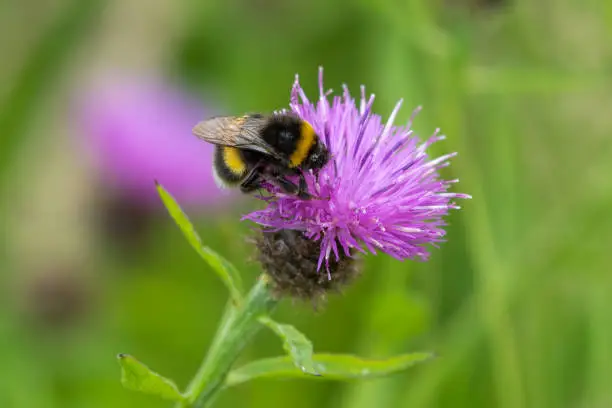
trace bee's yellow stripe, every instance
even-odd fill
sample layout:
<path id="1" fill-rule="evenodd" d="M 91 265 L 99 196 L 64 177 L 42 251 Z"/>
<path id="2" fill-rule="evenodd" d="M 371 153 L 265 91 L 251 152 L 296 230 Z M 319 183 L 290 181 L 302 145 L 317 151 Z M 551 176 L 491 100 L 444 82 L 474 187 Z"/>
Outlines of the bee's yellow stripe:
<path id="1" fill-rule="evenodd" d="M 224 147 L 223 152 L 223 158 L 224 162 L 229 170 L 233 173 L 237 175 L 241 175 L 245 173 L 246 169 L 246 165 L 243 160 L 238 149 L 233 147 Z"/>
<path id="2" fill-rule="evenodd" d="M 306 158 L 310 149 L 315 141 L 315 134 L 314 130 L 310 124 L 306 121 L 302 121 L 300 131 L 300 137 L 296 145 L 296 149 L 295 150 L 290 157 L 291 167 L 296 167 L 300 165 Z"/>

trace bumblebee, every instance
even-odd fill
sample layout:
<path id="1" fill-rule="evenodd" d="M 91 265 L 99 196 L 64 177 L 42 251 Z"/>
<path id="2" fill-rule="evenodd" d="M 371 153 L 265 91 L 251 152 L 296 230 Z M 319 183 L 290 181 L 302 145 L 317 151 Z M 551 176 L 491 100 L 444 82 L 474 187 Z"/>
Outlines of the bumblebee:
<path id="1" fill-rule="evenodd" d="M 260 114 L 249 114 L 242 116 L 218 116 L 200 122 L 193 129 L 193 134 L 203 140 L 215 145 L 213 168 L 215 178 L 222 187 L 239 187 L 243 193 L 250 193 L 262 187 L 262 183 L 266 181 L 275 185 L 285 192 L 306 199 L 310 198 L 303 172 L 321 169 L 329 160 L 329 152 L 309 123 L 290 113 L 264 115 Z M 286 177 L 295 176 L 299 177 L 299 184 L 296 184 Z"/>

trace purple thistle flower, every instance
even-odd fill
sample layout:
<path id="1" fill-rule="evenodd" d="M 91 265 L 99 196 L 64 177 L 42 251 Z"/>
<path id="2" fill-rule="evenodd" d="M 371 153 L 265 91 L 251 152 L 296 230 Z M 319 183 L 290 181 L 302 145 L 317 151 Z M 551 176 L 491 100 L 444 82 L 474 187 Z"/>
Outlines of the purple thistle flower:
<path id="1" fill-rule="evenodd" d="M 445 234 L 443 217 L 452 209 L 460 208 L 451 200 L 471 197 L 466 194 L 448 192 L 450 186 L 459 180 L 442 180 L 437 171 L 449 165 L 449 161 L 456 153 L 447 154 L 431 160 L 426 151 L 434 143 L 444 139 L 437 129 L 427 141 L 421 142 L 411 129 L 416 110 L 405 126 L 395 126 L 394 121 L 403 101 L 398 102 L 385 123 L 380 116 L 371 112 L 374 95 L 366 99 L 365 88 L 361 86 L 361 98 L 358 106 L 345 85 L 342 96 L 334 96 L 331 103 L 323 86 L 323 69 L 319 70 L 319 100 L 311 103 L 300 86 L 297 74 L 291 93 L 290 110 L 312 125 L 332 154 L 332 160 L 316 175 L 306 173 L 308 188 L 314 199 L 307 200 L 283 194 L 272 186 L 268 188 L 275 196 L 261 199 L 268 201 L 267 207 L 243 217 L 273 230 L 291 229 L 302 231 L 307 239 L 321 242 L 317 270 L 325 260 L 328 266 L 332 252 L 338 261 L 342 251 L 346 257 L 357 251 L 365 253 L 364 247 L 372 253 L 382 251 L 398 259 L 428 259 L 428 246 L 442 242 Z"/>

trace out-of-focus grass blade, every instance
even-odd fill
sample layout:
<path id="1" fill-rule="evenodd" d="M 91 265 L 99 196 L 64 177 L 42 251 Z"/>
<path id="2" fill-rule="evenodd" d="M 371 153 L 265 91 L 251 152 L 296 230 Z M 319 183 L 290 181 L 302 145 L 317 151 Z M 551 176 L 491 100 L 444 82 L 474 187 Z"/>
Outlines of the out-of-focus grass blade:
<path id="1" fill-rule="evenodd" d="M 74 0 L 40 38 L 39 42 L 33 49 L 23 67 L 13 80 L 5 98 L 0 101 L 0 174 L 3 167 L 9 162 L 7 159 L 19 142 L 21 133 L 30 121 L 33 111 L 49 86 L 53 86 L 55 78 L 77 43 L 85 38 L 84 33 L 94 27 L 95 20 L 106 1 L 102 0 L 83 1 Z M 3 55 L 6 59 L 11 57 Z"/>
<path id="2" fill-rule="evenodd" d="M 584 75 L 584 73 L 579 74 L 548 69 L 528 68 L 495 68 L 479 66 L 473 66 L 468 69 L 467 82 L 467 88 L 471 93 L 480 94 L 500 94 L 504 95 L 526 93 L 548 93 L 591 90 L 605 82 L 603 74 Z"/>
<path id="3" fill-rule="evenodd" d="M 313 346 L 310 340 L 293 326 L 276 322 L 268 317 L 261 317 L 260 322 L 268 327 L 276 333 L 283 341 L 283 347 L 291 357 L 296 367 L 300 369 L 304 373 L 319 376 L 320 374 L 315 368 L 312 358 L 313 354 Z"/>
<path id="4" fill-rule="evenodd" d="M 191 245 L 202 258 L 211 266 L 228 288 L 231 296 L 235 304 L 239 304 L 242 300 L 242 284 L 240 275 L 236 269 L 231 263 L 209 248 L 203 245 L 198 234 L 186 215 L 171 195 L 158 183 L 156 183 L 157 190 L 166 208 Z"/>
<path id="5" fill-rule="evenodd" d="M 231 372 L 226 381 L 226 386 L 234 386 L 258 378 L 301 378 L 331 380 L 346 380 L 375 378 L 390 375 L 404 370 L 412 366 L 430 359 L 434 357 L 432 353 L 422 352 L 405 354 L 382 360 L 375 360 L 363 359 L 352 355 L 332 354 L 313 354 L 314 366 L 321 376 L 304 376 L 302 371 L 296 367 L 291 359 L 285 356 L 258 360 L 243 366 Z"/>
<path id="6" fill-rule="evenodd" d="M 174 401 L 183 401 L 184 397 L 179 391 L 174 383 L 170 380 L 152 371 L 133 357 L 125 354 L 119 354 L 118 359 L 122 371 L 121 380 L 124 387 L 131 390 L 157 396 L 166 399 Z"/>

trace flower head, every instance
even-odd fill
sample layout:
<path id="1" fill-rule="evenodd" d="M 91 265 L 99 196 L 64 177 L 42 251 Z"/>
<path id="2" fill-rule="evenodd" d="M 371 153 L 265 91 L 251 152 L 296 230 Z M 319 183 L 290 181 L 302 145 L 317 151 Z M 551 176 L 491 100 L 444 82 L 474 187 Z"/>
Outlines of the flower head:
<path id="1" fill-rule="evenodd" d="M 147 78 L 123 76 L 105 81 L 82 96 L 77 112 L 89 152 L 98 170 L 106 181 L 118 189 L 122 195 L 144 204 L 160 203 L 154 185 L 154 180 L 160 181 L 185 206 L 207 206 L 216 204 L 228 196 L 217 188 L 211 170 L 212 166 L 213 146 L 201 143 L 190 134 L 194 123 L 206 116 L 215 113 L 210 107 L 203 106 L 196 98 L 158 78 Z"/>
<path id="2" fill-rule="evenodd" d="M 448 165 L 455 152 L 431 160 L 427 153 L 428 146 L 445 138 L 437 132 L 423 142 L 410 130 L 414 114 L 405 126 L 395 126 L 394 121 L 402 102 L 398 102 L 386 122 L 378 115 L 371 112 L 374 95 L 366 99 L 365 88 L 361 86 L 361 97 L 358 105 L 344 85 L 342 96 L 328 98 L 331 91 L 325 91 L 323 84 L 323 71 L 319 70 L 319 99 L 312 103 L 301 88 L 297 75 L 291 94 L 290 110 L 312 125 L 331 153 L 332 159 L 318 174 L 306 173 L 309 192 L 315 197 L 309 201 L 283 194 L 273 187 L 268 187 L 273 194 L 265 209 L 251 213 L 244 217 L 273 230 L 289 229 L 302 231 L 306 238 L 321 242 L 317 270 L 325 262 L 328 267 L 332 255 L 337 261 L 343 256 L 350 256 L 357 251 L 384 252 L 398 259 L 427 259 L 430 246 L 443 241 L 445 223 L 443 219 L 451 209 L 459 208 L 452 200 L 470 197 L 465 194 L 449 192 L 449 187 L 458 180 L 442 180 L 437 170 Z"/>

